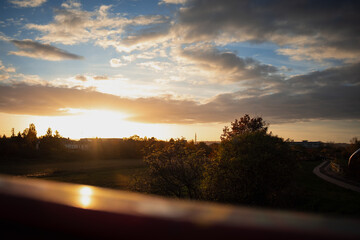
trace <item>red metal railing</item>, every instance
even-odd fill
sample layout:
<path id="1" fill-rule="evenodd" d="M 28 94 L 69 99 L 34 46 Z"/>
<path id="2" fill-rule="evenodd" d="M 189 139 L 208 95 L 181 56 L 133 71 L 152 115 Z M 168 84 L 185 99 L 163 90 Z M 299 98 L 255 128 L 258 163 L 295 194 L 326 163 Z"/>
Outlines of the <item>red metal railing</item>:
<path id="1" fill-rule="evenodd" d="M 1 234 L 10 234 L 12 238 L 65 239 L 72 238 L 117 239 L 227 239 L 360 239 L 360 220 L 328 218 L 316 215 L 265 210 L 230 206 L 208 203 L 174 200 L 128 192 L 111 190 L 88 186 L 5 176 L 0 176 L 0 220 Z"/>

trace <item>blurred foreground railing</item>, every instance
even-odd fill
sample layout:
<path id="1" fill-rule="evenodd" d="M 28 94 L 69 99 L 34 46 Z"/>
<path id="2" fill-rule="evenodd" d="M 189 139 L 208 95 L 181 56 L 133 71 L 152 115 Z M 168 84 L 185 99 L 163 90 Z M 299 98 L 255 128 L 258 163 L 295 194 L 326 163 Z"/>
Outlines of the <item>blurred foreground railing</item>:
<path id="1" fill-rule="evenodd" d="M 118 239 L 241 239 L 360 239 L 360 222 L 356 220 L 327 218 L 321 216 L 298 213 L 294 213 L 228 206 L 208 203 L 172 200 L 134 193 L 104 189 L 95 187 L 5 176 L 0 176 L 0 218 L 1 236 L 9 235 L 9 239 L 23 238 L 52 239 L 73 239 L 86 238 L 103 239 L 107 238 Z"/>
<path id="2" fill-rule="evenodd" d="M 360 154 L 360 148 L 356 150 L 349 158 L 348 162 L 348 166 L 350 166 L 351 163 L 353 158 L 356 158 L 354 157 L 358 154 Z"/>

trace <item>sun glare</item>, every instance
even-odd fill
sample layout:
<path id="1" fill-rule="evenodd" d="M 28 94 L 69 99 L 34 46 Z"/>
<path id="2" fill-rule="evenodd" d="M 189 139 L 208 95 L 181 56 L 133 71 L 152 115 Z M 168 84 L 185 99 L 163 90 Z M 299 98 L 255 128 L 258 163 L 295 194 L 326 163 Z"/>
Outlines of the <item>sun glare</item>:
<path id="1" fill-rule="evenodd" d="M 130 115 L 117 111 L 105 110 L 91 110 L 67 108 L 68 109 L 61 109 L 71 115 L 59 116 L 28 116 L 0 114 L 5 124 L 0 125 L 2 132 L 9 136 L 14 123 L 19 123 L 15 129 L 15 134 L 22 131 L 29 126 L 30 123 L 34 123 L 36 127 L 38 137 L 45 135 L 48 128 L 52 129 L 53 133 L 57 130 L 61 136 L 72 139 L 91 138 L 122 138 L 137 135 L 141 137 L 154 137 L 158 139 L 167 140 L 171 138 L 177 138 L 184 137 L 188 140 L 193 139 L 196 132 L 198 141 L 217 140 L 220 136 L 223 124 L 161 124 L 145 123 L 147 119 L 144 119 L 144 123 L 136 122 L 132 122 L 127 119 Z"/>
<path id="2" fill-rule="evenodd" d="M 90 205 L 92 200 L 91 197 L 93 193 L 93 190 L 89 187 L 81 187 L 79 190 L 79 202 L 82 207 L 88 207 Z"/>
<path id="3" fill-rule="evenodd" d="M 68 116 L 50 117 L 39 117 L 34 120 L 35 125 L 38 127 L 38 131 L 41 132 L 46 131 L 47 128 L 50 127 L 54 130 L 58 130 L 62 136 L 68 137 L 76 139 L 94 137 L 115 137 L 120 133 L 127 132 L 127 127 L 128 121 L 124 120 L 124 119 L 129 116 L 120 112 L 105 110 L 95 110 L 73 109 L 67 109 L 65 110 L 72 115 Z"/>

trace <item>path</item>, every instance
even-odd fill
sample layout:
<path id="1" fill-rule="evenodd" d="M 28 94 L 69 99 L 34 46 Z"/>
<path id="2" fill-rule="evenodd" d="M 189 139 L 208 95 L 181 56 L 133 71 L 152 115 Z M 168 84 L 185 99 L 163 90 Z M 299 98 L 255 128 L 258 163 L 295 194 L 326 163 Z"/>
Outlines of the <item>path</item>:
<path id="1" fill-rule="evenodd" d="M 334 184 L 341 187 L 358 192 L 360 192 L 360 187 L 354 185 L 340 180 L 330 176 L 330 175 L 325 174 L 320 170 L 325 169 L 330 162 L 329 161 L 325 161 L 313 169 L 313 173 L 324 180 Z"/>

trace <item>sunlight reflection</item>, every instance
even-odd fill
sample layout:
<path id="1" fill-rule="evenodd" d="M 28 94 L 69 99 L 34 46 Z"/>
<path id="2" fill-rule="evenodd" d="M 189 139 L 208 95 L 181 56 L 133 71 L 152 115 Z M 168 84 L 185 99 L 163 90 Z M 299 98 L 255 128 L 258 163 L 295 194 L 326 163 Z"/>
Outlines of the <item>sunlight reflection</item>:
<path id="1" fill-rule="evenodd" d="M 81 206 L 85 208 L 90 206 L 92 200 L 91 197 L 93 193 L 93 190 L 89 187 L 81 187 L 79 191 L 80 196 L 79 197 L 79 201 Z"/>

